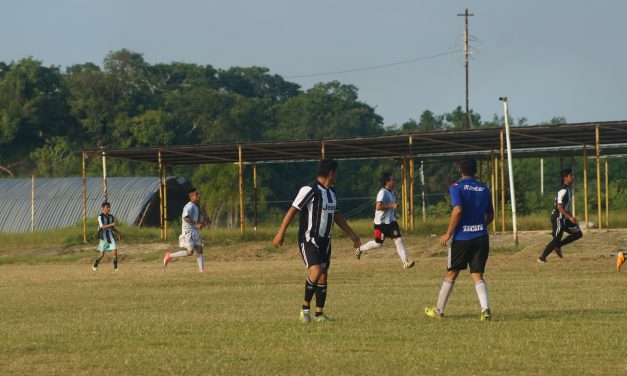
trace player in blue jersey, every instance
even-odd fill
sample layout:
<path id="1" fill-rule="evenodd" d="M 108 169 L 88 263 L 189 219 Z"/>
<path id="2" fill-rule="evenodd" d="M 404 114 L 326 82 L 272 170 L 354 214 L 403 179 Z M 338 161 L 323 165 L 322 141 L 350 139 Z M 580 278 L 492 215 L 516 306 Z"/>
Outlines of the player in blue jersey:
<path id="1" fill-rule="evenodd" d="M 577 219 L 570 213 L 570 208 L 573 197 L 572 186 L 574 182 L 574 176 L 571 169 L 565 169 L 561 171 L 562 183 L 560 188 L 557 193 L 554 203 L 554 207 L 551 214 L 552 232 L 552 239 L 547 245 L 538 260 L 539 263 L 544 264 L 547 262 L 547 256 L 554 250 L 559 258 L 564 258 L 561 249 L 563 246 L 582 238 L 582 233 L 578 225 Z M 566 232 L 571 235 L 562 240 L 563 232 Z"/>
<path id="2" fill-rule="evenodd" d="M 490 191 L 485 185 L 474 178 L 478 166 L 474 159 L 463 159 L 460 164 L 460 171 L 462 178 L 459 182 L 451 186 L 450 191 L 452 211 L 447 232 L 440 237 L 440 244 L 445 247 L 451 238 L 452 239 L 449 245 L 447 273 L 440 289 L 437 305 L 433 307 L 425 307 L 425 315 L 434 318 L 442 318 L 448 300 L 460 271 L 470 266 L 471 277 L 474 282 L 481 308 L 481 321 L 491 321 L 491 315 L 488 298 L 487 286 L 483 276 L 489 253 L 489 243 L 488 226 L 494 218 L 494 213 Z"/>

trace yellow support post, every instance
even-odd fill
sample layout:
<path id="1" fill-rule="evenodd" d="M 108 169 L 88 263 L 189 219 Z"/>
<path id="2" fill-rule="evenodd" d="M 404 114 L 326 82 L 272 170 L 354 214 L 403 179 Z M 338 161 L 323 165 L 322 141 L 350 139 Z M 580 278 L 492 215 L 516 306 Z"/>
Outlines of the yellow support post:
<path id="1" fill-rule="evenodd" d="M 163 193 L 162 174 L 163 176 L 162 168 L 163 170 L 161 155 L 161 151 L 158 151 L 158 167 L 159 173 L 158 171 L 159 177 L 159 201 L 160 223 L 160 239 L 164 239 L 163 208 Z"/>
<path id="2" fill-rule="evenodd" d="M 588 197 L 587 184 L 588 180 L 587 173 L 587 150 L 585 145 L 584 144 L 583 151 L 583 169 L 584 191 L 584 220 L 587 228 L 588 224 Z"/>
<path id="3" fill-rule="evenodd" d="M 494 211 L 497 212 L 496 191 L 497 174 L 497 170 L 498 166 L 496 157 L 492 151 L 491 156 L 491 197 L 493 204 Z M 494 220 L 492 221 L 493 233 L 496 233 L 496 221 Z"/>
<path id="4" fill-rule="evenodd" d="M 598 219 L 598 229 L 602 229 L 602 206 L 601 183 L 601 177 L 600 154 L 600 145 L 599 128 L 598 124 L 595 128 L 595 146 L 596 166 L 597 188 L 597 205 L 598 211 L 597 209 Z"/>
<path id="5" fill-rule="evenodd" d="M 501 221 L 502 233 L 506 232 L 505 223 L 505 180 L 504 165 L 505 167 L 504 158 L 504 133 L 501 129 L 500 136 L 500 146 L 501 180 Z"/>
<path id="6" fill-rule="evenodd" d="M 415 229 L 414 222 L 414 185 L 415 177 L 413 151 L 413 137 L 409 135 L 409 148 L 410 152 L 409 161 L 409 180 L 410 178 L 409 187 L 409 225 L 412 231 Z"/>
<path id="7" fill-rule="evenodd" d="M 606 157 L 605 162 L 605 204 L 606 216 L 605 214 L 606 220 L 606 227 L 610 228 L 609 227 L 609 192 L 608 171 L 608 160 Z"/>
<path id="8" fill-rule="evenodd" d="M 87 205 L 86 172 L 86 153 L 82 151 L 82 207 L 83 211 L 82 215 L 83 225 L 83 239 L 84 243 L 87 243 Z"/>
<path id="9" fill-rule="evenodd" d="M 406 216 L 407 208 L 406 200 L 407 198 L 407 192 L 406 169 L 406 160 L 404 156 L 401 162 L 402 187 L 402 212 L 401 210 L 402 216 L 402 223 L 403 229 L 407 229 L 407 214 Z"/>
<path id="10" fill-rule="evenodd" d="M 244 194 L 243 175 L 243 167 L 242 146 L 238 144 L 239 171 L 239 190 L 240 212 L 240 234 L 243 235 L 245 234 L 245 228 L 244 203 L 243 198 Z"/>
<path id="11" fill-rule="evenodd" d="M 163 174 L 163 210 L 164 232 L 164 239 L 168 239 L 168 225 L 167 204 L 167 170 L 166 172 L 167 167 L 164 163 Z"/>
<path id="12" fill-rule="evenodd" d="M 257 174 L 256 163 L 254 163 L 253 166 L 253 223 L 255 235 L 257 232 Z"/>

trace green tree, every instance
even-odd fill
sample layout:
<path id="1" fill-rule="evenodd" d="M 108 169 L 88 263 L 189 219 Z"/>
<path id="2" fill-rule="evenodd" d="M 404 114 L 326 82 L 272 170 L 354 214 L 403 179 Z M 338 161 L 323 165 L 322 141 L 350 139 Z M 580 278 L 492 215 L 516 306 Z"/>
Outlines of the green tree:
<path id="1" fill-rule="evenodd" d="M 36 149 L 30 155 L 32 161 L 34 162 L 36 175 L 42 177 L 61 177 L 79 174 L 80 164 L 80 160 L 79 156 L 76 152 L 76 146 L 63 137 L 56 136 L 47 139 L 42 147 Z"/>

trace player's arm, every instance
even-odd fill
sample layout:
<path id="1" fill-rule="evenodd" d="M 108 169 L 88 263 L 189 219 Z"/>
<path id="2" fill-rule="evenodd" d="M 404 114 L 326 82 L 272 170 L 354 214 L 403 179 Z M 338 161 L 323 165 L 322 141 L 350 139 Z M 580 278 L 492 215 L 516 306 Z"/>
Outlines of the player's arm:
<path id="1" fill-rule="evenodd" d="M 117 225 L 118 224 L 114 221 L 110 224 L 109 224 L 104 225 L 100 216 L 98 217 L 99 227 L 102 231 L 103 230 L 113 227 Z"/>
<path id="2" fill-rule="evenodd" d="M 361 244 L 359 237 L 356 234 L 353 230 L 348 224 L 344 216 L 338 211 L 339 212 L 335 212 L 334 218 L 334 222 L 350 237 L 354 244 L 352 245 L 356 248 L 358 248 Z"/>
<path id="3" fill-rule="evenodd" d="M 397 209 L 397 204 L 396 202 L 392 202 L 394 203 L 388 205 L 384 205 L 383 202 L 379 201 L 377 201 L 375 205 L 376 210 Z"/>
<path id="4" fill-rule="evenodd" d="M 448 228 L 446 233 L 440 237 L 440 243 L 442 246 L 446 246 L 447 241 L 451 238 L 461 219 L 463 210 L 461 205 L 456 205 L 458 206 L 454 206 L 451 214 Z"/>
<path id="5" fill-rule="evenodd" d="M 274 247 L 280 247 L 283 243 L 285 235 L 287 228 L 295 216 L 298 211 L 298 209 L 292 206 L 287 212 L 284 217 L 280 227 L 275 236 L 273 240 Z"/>
<path id="6" fill-rule="evenodd" d="M 558 203 L 557 206 L 557 208 L 564 217 L 565 217 L 571 222 L 575 224 L 577 224 L 577 221 L 575 217 L 565 209 L 563 203 Z"/>

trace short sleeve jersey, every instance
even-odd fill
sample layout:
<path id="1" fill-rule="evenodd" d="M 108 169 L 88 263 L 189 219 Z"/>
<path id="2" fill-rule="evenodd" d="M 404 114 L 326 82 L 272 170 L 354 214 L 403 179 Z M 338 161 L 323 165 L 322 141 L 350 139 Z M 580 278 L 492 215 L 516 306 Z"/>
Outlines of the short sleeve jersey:
<path id="1" fill-rule="evenodd" d="M 375 211 L 374 224 L 388 224 L 392 222 L 396 221 L 395 209 L 389 208 L 391 209 L 377 210 Z M 395 194 L 392 191 L 385 188 L 382 188 L 378 193 L 376 198 L 376 202 L 380 202 L 384 205 L 390 205 L 396 202 Z"/>
<path id="2" fill-rule="evenodd" d="M 111 243 L 115 240 L 113 232 L 115 227 L 110 227 L 106 229 L 102 229 L 103 226 L 111 224 L 115 221 L 114 216 L 110 214 L 108 215 L 101 213 L 98 217 L 98 222 L 100 231 L 100 239 L 107 242 L 107 243 Z"/>
<path id="3" fill-rule="evenodd" d="M 315 241 L 316 238 L 324 238 L 329 239 L 331 236 L 331 231 L 334 220 L 334 216 L 338 209 L 335 191 L 333 187 L 325 187 L 317 181 L 301 188 L 292 204 L 293 207 L 300 211 L 299 230 L 299 242 L 308 242 Z"/>
<path id="4" fill-rule="evenodd" d="M 488 235 L 485 214 L 494 212 L 490 190 L 483 184 L 472 178 L 464 178 L 459 182 L 451 185 L 450 189 L 451 203 L 453 207 L 458 206 L 462 206 L 462 217 L 452 237 L 453 240 L 469 240 Z"/>
<path id="5" fill-rule="evenodd" d="M 570 206 L 572 199 L 572 187 L 563 184 L 558 191 L 554 204 L 554 208 L 557 213 L 559 218 L 563 217 L 562 213 L 557 209 L 557 204 L 563 204 L 563 206 L 566 211 L 570 211 Z"/>
<path id="6" fill-rule="evenodd" d="M 187 223 L 184 219 L 185 217 L 189 217 L 195 222 L 200 222 L 200 211 L 198 205 L 190 201 L 185 206 L 183 209 L 182 218 L 182 231 L 183 233 L 191 231 L 196 230 L 196 227 L 192 224 Z"/>

